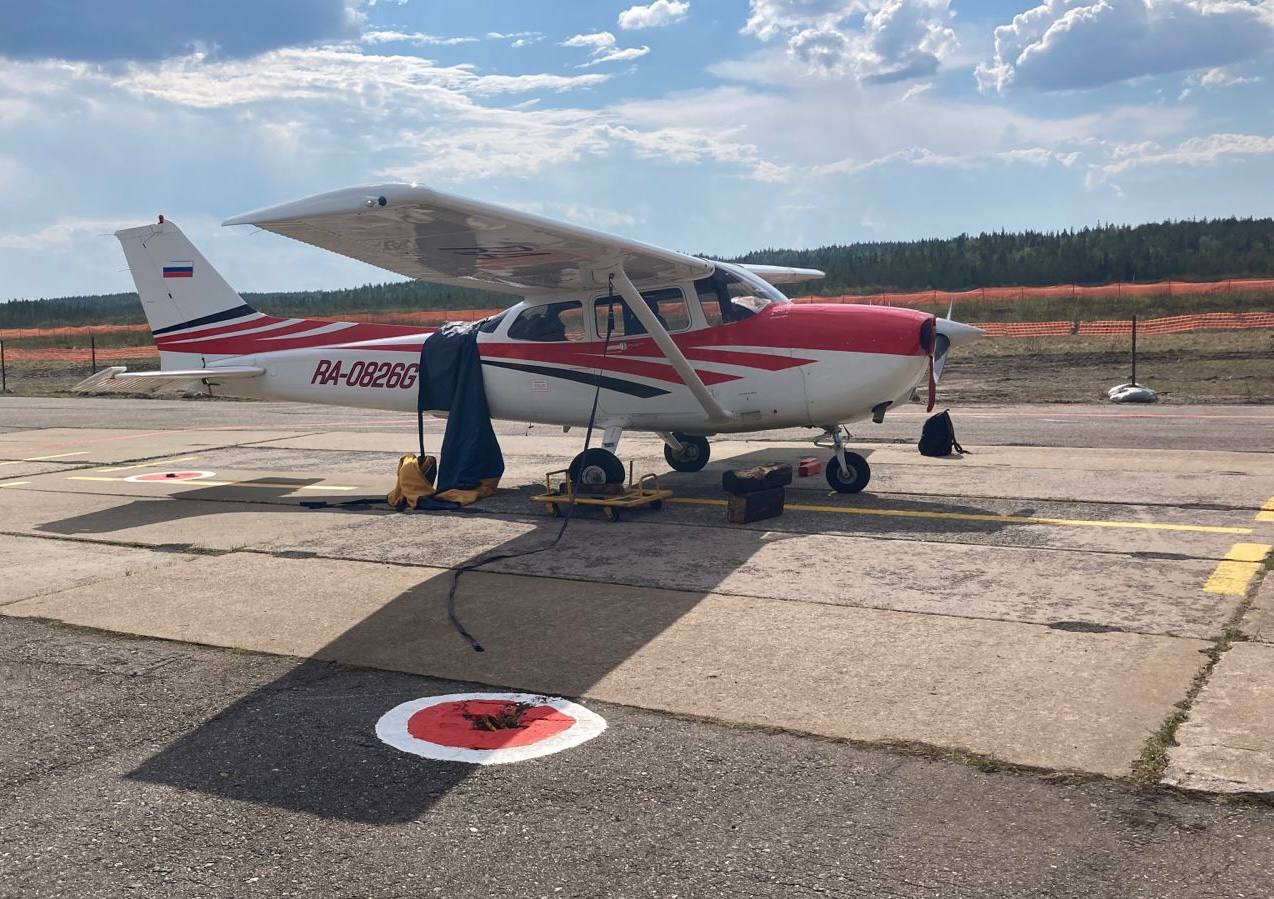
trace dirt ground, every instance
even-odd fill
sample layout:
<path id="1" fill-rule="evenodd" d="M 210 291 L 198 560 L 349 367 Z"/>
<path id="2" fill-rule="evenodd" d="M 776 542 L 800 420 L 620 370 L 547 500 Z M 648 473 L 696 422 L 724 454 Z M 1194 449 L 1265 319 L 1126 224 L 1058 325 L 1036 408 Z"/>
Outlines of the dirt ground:
<path id="1" fill-rule="evenodd" d="M 1130 380 L 1130 346 L 1125 338 L 1087 338 L 1069 337 L 985 340 L 953 353 L 942 383 L 943 398 L 957 403 L 1020 402 L 1090 402 L 1104 400 L 1109 387 Z M 1163 403 L 1274 403 L 1274 331 L 1202 331 L 1196 333 L 1148 337 L 1139 340 L 1137 380 L 1157 390 Z"/>
<path id="2" fill-rule="evenodd" d="M 1127 381 L 1130 374 L 1129 341 L 1121 338 L 1086 338 L 1070 337 L 986 340 L 954 352 L 941 385 L 944 400 L 955 403 L 1056 402 L 1090 402 L 1103 400 L 1109 387 Z M 1140 339 L 1137 379 L 1159 391 L 1163 403 L 1274 403 L 1274 331 L 1204 331 Z M 22 362 L 7 365 L 8 391 L 16 395 L 61 395 L 90 373 L 87 363 Z M 137 371 L 156 367 L 154 358 L 120 362 Z M 182 393 L 171 389 L 159 395 L 173 397 Z"/>

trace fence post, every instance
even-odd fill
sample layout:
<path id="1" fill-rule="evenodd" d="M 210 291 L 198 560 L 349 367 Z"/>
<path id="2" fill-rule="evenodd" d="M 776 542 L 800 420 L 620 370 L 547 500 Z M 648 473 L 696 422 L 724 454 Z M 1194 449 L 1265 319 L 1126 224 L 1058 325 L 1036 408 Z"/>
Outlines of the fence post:
<path id="1" fill-rule="evenodd" d="M 94 375 L 96 372 L 96 362 L 95 339 L 95 335 L 90 335 L 91 359 L 91 370 Z"/>
<path id="2" fill-rule="evenodd" d="M 5 363 L 4 342 L 0 338 L 0 393 L 7 393 L 7 372 Z"/>
<path id="3" fill-rule="evenodd" d="M 1132 329 L 1131 334 L 1132 352 L 1131 365 L 1132 369 L 1131 376 L 1131 384 L 1136 386 L 1137 342 L 1137 315 L 1134 313 L 1132 317 Z"/>

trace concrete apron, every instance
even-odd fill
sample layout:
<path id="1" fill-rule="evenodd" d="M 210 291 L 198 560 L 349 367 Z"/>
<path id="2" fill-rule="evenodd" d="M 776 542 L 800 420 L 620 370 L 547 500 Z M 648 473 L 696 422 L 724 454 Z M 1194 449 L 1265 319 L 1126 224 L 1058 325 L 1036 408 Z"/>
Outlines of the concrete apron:
<path id="1" fill-rule="evenodd" d="M 461 614 L 488 650 L 474 654 L 450 627 L 443 611 L 450 572 L 320 559 L 292 560 L 253 554 L 228 554 L 15 602 L 2 608 L 4 615 L 41 617 L 115 631 L 349 663 L 568 695 L 853 740 L 917 742 L 989 755 L 1015 764 L 1126 776 L 1145 739 L 1170 713 L 1204 660 L 1200 640 L 1121 633 L 1075 633 L 1010 622 L 963 619 L 796 602 L 481 573 L 465 575 L 460 592 Z"/>
<path id="2" fill-rule="evenodd" d="M 550 553 L 496 563 L 489 570 L 556 577 L 604 586 L 612 584 L 1038 623 L 1061 629 L 1108 629 L 1209 638 L 1217 636 L 1240 599 L 1203 592 L 1203 583 L 1235 538 L 1230 535 L 1011 525 L 960 530 L 947 542 L 917 526 L 896 534 L 880 523 L 876 533 L 862 536 L 782 530 L 800 521 L 795 512 L 751 528 L 722 527 L 721 510 L 671 506 L 617 526 L 582 513 L 563 542 Z M 288 479 L 266 473 L 218 473 L 243 485 L 209 486 L 163 482 L 81 481 L 54 474 L 0 495 L 7 531 L 34 535 L 216 550 L 248 549 L 407 565 L 457 566 L 490 552 L 545 545 L 557 531 L 557 524 L 515 494 L 508 498 L 521 515 L 399 515 L 383 510 L 303 510 L 297 504 L 308 499 L 340 502 L 351 495 L 304 492 L 317 478 Z M 1187 550 L 1170 558 L 1130 557 L 1132 546 Z M 1100 551 L 1065 548 L 1082 532 Z"/>
<path id="3" fill-rule="evenodd" d="M 1220 792 L 1253 792 L 1274 793 L 1274 706 L 1274 577 L 1267 572 L 1240 627 L 1241 637 L 1223 655 L 1196 700 L 1187 719 L 1176 732 L 1177 745 L 1171 749 L 1163 782 L 1189 788 Z"/>

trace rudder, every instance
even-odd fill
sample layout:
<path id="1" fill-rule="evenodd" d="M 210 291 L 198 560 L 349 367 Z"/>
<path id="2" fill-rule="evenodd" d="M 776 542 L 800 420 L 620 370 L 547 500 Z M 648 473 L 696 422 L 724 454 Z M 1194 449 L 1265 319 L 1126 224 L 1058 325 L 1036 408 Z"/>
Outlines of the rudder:
<path id="1" fill-rule="evenodd" d="M 153 336 L 158 337 L 189 329 L 243 321 L 260 316 L 218 273 L 175 224 L 161 219 L 157 224 L 122 230 L 114 234 L 120 241 L 146 317 Z M 161 366 L 170 367 L 162 357 L 170 354 L 162 353 Z M 178 364 L 184 364 L 184 360 L 173 359 Z"/>

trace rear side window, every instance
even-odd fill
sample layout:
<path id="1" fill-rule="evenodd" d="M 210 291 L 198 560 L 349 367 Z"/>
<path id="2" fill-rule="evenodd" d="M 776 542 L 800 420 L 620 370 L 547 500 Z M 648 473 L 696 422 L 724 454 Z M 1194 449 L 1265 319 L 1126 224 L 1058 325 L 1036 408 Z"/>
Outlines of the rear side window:
<path id="1" fill-rule="evenodd" d="M 507 315 L 507 310 L 488 318 L 482 321 L 478 328 L 479 332 L 488 334 L 493 333 L 497 330 L 500 324 Z"/>
<path id="2" fill-rule="evenodd" d="M 540 342 L 582 341 L 585 335 L 582 303 L 578 301 L 566 301 L 529 307 L 521 312 L 509 328 L 508 337 L 512 339 Z"/>
<path id="3" fill-rule="evenodd" d="M 642 292 L 641 297 L 667 331 L 675 332 L 689 328 L 689 316 L 683 292 L 678 288 L 667 288 Z M 594 304 L 598 336 L 604 337 L 606 333 L 608 311 L 613 308 L 615 316 L 612 337 L 631 337 L 644 335 L 648 332 L 623 299 L 617 296 L 597 299 Z"/>

